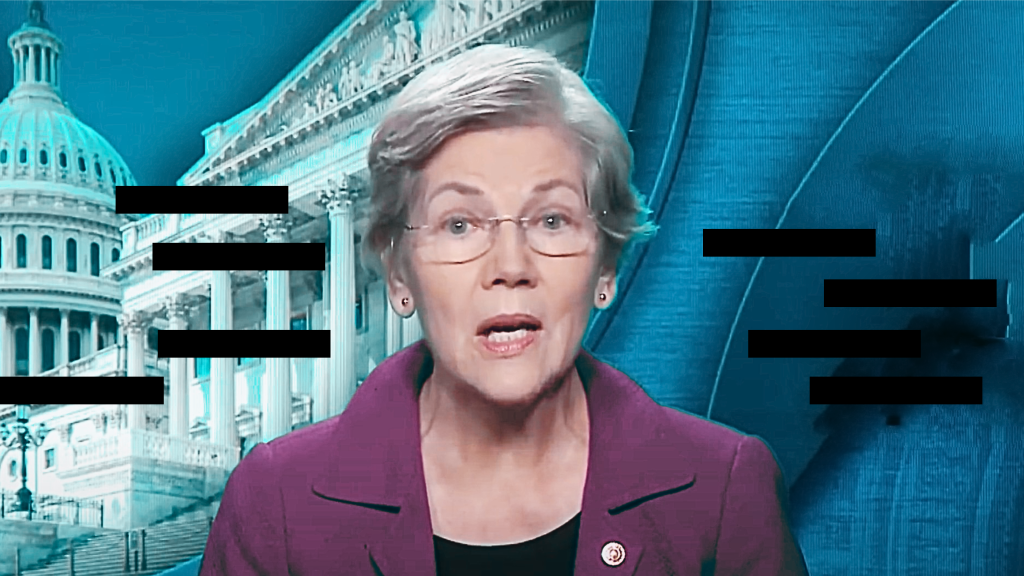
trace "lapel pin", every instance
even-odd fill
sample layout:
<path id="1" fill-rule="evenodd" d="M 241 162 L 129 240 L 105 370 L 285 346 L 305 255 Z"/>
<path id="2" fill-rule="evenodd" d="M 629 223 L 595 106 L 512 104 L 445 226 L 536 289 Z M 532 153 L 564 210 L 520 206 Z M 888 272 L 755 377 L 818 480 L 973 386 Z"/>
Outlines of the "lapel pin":
<path id="1" fill-rule="evenodd" d="M 601 552 L 602 559 L 606 565 L 614 567 L 623 564 L 625 557 L 625 549 L 620 543 L 612 541 L 605 544 Z"/>

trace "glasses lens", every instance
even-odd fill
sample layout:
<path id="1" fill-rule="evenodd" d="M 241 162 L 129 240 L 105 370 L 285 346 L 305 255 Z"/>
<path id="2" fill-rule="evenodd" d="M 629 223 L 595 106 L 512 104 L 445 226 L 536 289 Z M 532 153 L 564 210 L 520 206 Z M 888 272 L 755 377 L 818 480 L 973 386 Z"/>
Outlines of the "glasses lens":
<path id="1" fill-rule="evenodd" d="M 439 263 L 461 263 L 475 259 L 490 250 L 497 233 L 497 227 L 492 226 L 491 217 L 468 207 L 429 216 L 420 245 L 423 257 L 429 261 Z M 530 212 L 525 223 L 526 241 L 532 249 L 541 254 L 551 256 L 567 256 L 577 254 L 586 250 L 594 236 L 594 226 L 586 206 L 569 203 L 560 203 L 545 206 Z"/>
<path id="2" fill-rule="evenodd" d="M 588 217 L 589 213 L 585 207 L 573 207 L 553 206 L 537 212 L 529 220 L 527 230 L 527 239 L 533 249 L 542 254 L 553 256 L 565 256 L 577 254 L 586 250 L 593 235 L 592 221 Z"/>
<path id="3" fill-rule="evenodd" d="M 428 219 L 428 228 L 424 230 L 423 254 L 428 261 L 440 263 L 459 263 L 471 260 L 486 252 L 489 246 L 489 236 L 486 228 L 488 219 L 472 208 L 464 208 L 432 215 Z"/>

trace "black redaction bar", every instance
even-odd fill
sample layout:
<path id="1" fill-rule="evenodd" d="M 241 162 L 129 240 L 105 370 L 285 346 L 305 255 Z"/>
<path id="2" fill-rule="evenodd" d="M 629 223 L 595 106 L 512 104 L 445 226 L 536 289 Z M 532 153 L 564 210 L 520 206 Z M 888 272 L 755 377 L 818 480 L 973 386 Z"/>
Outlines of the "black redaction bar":
<path id="1" fill-rule="evenodd" d="M 896 404 L 905 405 L 982 405 L 982 377 L 810 377 L 810 404 L 815 405 L 831 404 L 850 405 Z"/>
<path id="2" fill-rule="evenodd" d="M 748 358 L 919 358 L 921 354 L 921 339 L 920 330 L 748 330 Z"/>
<path id="3" fill-rule="evenodd" d="M 0 377 L 0 402 L 20 404 L 62 404 L 83 405 L 106 404 L 132 404 L 161 405 L 164 401 L 164 378 L 156 376 L 134 377 L 123 376 L 111 377 L 89 376 L 17 377 Z M 74 382 L 65 382 L 64 379 L 74 379 Z"/>
<path id="4" fill-rule="evenodd" d="M 158 332 L 158 357 L 163 358 L 236 358 L 242 357 L 257 358 L 330 358 L 330 330 L 198 330 L 194 331 L 162 330 Z"/>
<path id="5" fill-rule="evenodd" d="M 994 307 L 998 305 L 997 281 L 993 279 L 927 279 L 913 280 L 891 279 L 825 279 L 824 284 L 824 307 Z"/>
<path id="6" fill-rule="evenodd" d="M 152 245 L 153 271 L 279 270 L 302 271 L 325 270 L 326 247 L 324 243 L 203 243 L 157 242 Z"/>
<path id="7" fill-rule="evenodd" d="M 288 186 L 115 186 L 116 214 L 288 214 Z"/>
<path id="8" fill-rule="evenodd" d="M 875 230 L 871 229 L 703 229 L 703 257 L 876 257 Z"/>

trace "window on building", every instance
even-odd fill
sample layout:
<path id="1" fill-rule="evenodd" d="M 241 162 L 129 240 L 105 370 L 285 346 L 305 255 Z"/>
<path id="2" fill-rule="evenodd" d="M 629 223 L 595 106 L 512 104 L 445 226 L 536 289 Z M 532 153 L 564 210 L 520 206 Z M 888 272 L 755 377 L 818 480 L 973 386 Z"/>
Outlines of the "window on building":
<path id="1" fill-rule="evenodd" d="M 15 376 L 28 376 L 28 329 L 23 327 L 15 330 Z"/>
<path id="2" fill-rule="evenodd" d="M 102 178 L 102 172 L 101 167 L 99 162 L 98 161 L 94 163 L 94 168 L 96 175 L 97 178 Z"/>
<path id="3" fill-rule="evenodd" d="M 44 166 L 48 164 L 48 155 L 46 150 L 40 150 L 39 156 L 40 164 Z"/>
<path id="4" fill-rule="evenodd" d="M 67 158 L 66 154 L 63 151 L 59 153 L 59 164 L 61 168 L 67 168 Z"/>
<path id="5" fill-rule="evenodd" d="M 68 239 L 66 243 L 66 268 L 68 272 L 77 272 L 77 242 L 73 239 Z"/>
<path id="6" fill-rule="evenodd" d="M 54 368 L 55 364 L 55 350 L 54 331 L 48 328 L 47 328 L 42 331 L 42 371 L 46 371 Z"/>
<path id="7" fill-rule="evenodd" d="M 6 164 L 8 159 L 8 151 L 5 147 L 4 149 L 0 150 L 0 163 Z"/>
<path id="8" fill-rule="evenodd" d="M 17 478 L 18 474 L 18 467 L 16 459 L 12 459 L 9 463 L 9 476 L 12 478 Z"/>
<path id="9" fill-rule="evenodd" d="M 81 358 L 81 337 L 79 331 L 70 331 L 68 344 L 69 350 L 69 362 L 73 362 Z"/>
<path id="10" fill-rule="evenodd" d="M 45 450 L 45 469 L 50 469 L 54 468 L 56 464 L 55 459 L 55 450 L 52 448 Z"/>
<path id="11" fill-rule="evenodd" d="M 17 265 L 18 268 L 27 268 L 27 237 L 23 234 L 19 234 L 16 239 Z"/>
<path id="12" fill-rule="evenodd" d="M 93 242 L 90 247 L 90 272 L 93 277 L 98 277 L 100 273 L 100 249 L 97 243 Z"/>
<path id="13" fill-rule="evenodd" d="M 120 256 L 120 252 L 117 248 L 113 248 L 111 252 L 111 262 L 115 262 L 119 261 Z"/>
<path id="14" fill-rule="evenodd" d="M 112 167 L 109 168 L 109 172 L 111 179 L 112 182 L 116 187 L 117 183 L 116 173 L 115 171 Z"/>
<path id="15" fill-rule="evenodd" d="M 306 318 L 304 313 L 300 315 L 296 316 L 291 319 L 291 330 L 307 330 L 306 322 Z"/>
<path id="16" fill-rule="evenodd" d="M 52 269 L 52 240 L 50 236 L 44 235 L 42 238 L 41 248 L 42 246 L 42 267 L 47 270 Z"/>
<path id="17" fill-rule="evenodd" d="M 155 328 L 150 328 L 147 333 L 147 348 L 151 350 L 158 351 L 158 337 L 159 329 Z"/>
<path id="18" fill-rule="evenodd" d="M 25 148 L 21 148 L 19 152 L 19 161 L 22 165 L 23 164 L 27 163 L 27 151 Z"/>
<path id="19" fill-rule="evenodd" d="M 78 159 L 78 165 L 81 173 L 82 172 L 86 172 L 86 166 L 84 158 L 80 156 Z"/>

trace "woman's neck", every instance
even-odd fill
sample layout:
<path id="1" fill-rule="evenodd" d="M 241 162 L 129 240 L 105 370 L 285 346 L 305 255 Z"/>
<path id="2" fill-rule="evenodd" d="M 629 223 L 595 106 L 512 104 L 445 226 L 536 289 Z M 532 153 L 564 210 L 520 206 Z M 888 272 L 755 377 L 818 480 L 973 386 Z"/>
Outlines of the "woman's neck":
<path id="1" fill-rule="evenodd" d="M 475 470 L 489 474 L 528 473 L 544 468 L 587 450 L 589 438 L 589 420 L 585 390 L 575 367 L 571 367 L 553 388 L 553 392 L 525 406 L 511 408 L 494 405 L 467 387 L 454 384 L 439 373 L 436 369 L 423 385 L 419 398 L 421 441 L 423 452 L 439 465 L 450 470 Z"/>

